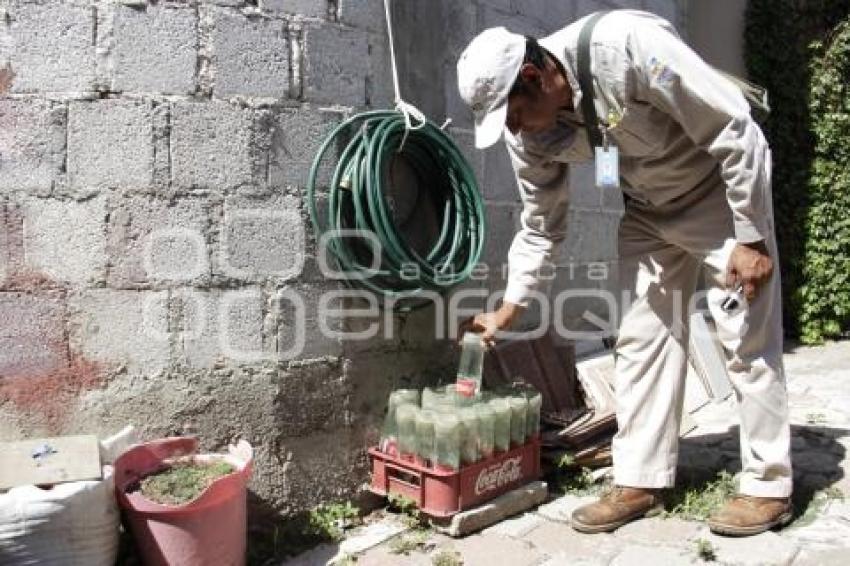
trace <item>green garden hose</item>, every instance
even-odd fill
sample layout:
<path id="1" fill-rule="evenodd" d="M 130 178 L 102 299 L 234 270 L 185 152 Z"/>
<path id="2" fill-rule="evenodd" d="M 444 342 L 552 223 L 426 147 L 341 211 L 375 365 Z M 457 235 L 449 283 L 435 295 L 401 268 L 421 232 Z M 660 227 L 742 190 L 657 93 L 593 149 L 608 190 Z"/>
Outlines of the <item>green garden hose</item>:
<path id="1" fill-rule="evenodd" d="M 375 293 L 384 305 L 390 304 L 397 309 L 408 309 L 428 303 L 422 299 L 433 292 L 441 294 L 468 278 L 479 261 L 485 236 L 484 208 L 471 167 L 452 140 L 434 123 L 427 121 L 414 128 L 406 128 L 404 115 L 398 111 L 379 110 L 358 114 L 339 124 L 322 143 L 310 170 L 307 187 L 309 213 L 317 239 L 329 264 L 350 286 Z M 407 183 L 398 181 L 398 171 L 407 172 Z M 320 174 L 328 178 L 320 182 Z"/>

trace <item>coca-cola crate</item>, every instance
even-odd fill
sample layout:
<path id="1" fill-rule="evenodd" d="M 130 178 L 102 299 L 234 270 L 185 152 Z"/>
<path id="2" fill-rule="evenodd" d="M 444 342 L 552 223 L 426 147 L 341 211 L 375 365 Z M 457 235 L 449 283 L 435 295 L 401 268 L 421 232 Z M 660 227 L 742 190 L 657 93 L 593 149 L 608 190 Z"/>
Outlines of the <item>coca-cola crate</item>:
<path id="1" fill-rule="evenodd" d="M 382 496 L 393 494 L 404 496 L 415 501 L 422 512 L 435 518 L 444 518 L 473 507 L 537 479 L 540 474 L 540 438 L 536 437 L 522 445 L 454 471 L 432 468 L 385 453 L 376 447 L 369 450 L 372 466 L 371 491 Z"/>

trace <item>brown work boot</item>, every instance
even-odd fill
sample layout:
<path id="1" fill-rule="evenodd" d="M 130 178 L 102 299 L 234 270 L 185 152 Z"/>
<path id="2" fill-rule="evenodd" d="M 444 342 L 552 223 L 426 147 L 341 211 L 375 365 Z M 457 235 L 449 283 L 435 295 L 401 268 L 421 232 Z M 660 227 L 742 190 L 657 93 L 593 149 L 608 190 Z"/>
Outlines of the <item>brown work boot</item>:
<path id="1" fill-rule="evenodd" d="M 792 519 L 792 510 L 790 498 L 772 498 L 760 497 L 738 494 L 729 501 L 718 511 L 707 520 L 710 530 L 718 534 L 734 536 L 746 536 L 762 533 L 774 527 L 787 525 Z"/>
<path id="2" fill-rule="evenodd" d="M 663 508 L 657 490 L 651 489 L 615 486 L 611 491 L 601 497 L 599 501 L 580 507 L 572 513 L 571 524 L 574 529 L 583 533 L 592 533 L 609 532 L 635 519 L 654 515 L 659 513 Z"/>

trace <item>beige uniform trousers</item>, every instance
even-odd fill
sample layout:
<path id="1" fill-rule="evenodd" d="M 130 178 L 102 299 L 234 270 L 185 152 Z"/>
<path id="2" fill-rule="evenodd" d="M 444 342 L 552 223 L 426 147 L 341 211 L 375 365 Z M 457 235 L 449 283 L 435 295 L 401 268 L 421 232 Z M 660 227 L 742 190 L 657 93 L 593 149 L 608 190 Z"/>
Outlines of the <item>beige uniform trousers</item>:
<path id="1" fill-rule="evenodd" d="M 792 491 L 788 405 L 782 358 L 782 337 L 780 281 L 771 211 L 768 248 L 775 265 L 771 280 L 760 287 L 753 302 L 733 315 L 725 314 L 719 304 L 726 295 L 725 275 L 730 253 L 735 244 L 733 219 L 722 182 L 713 178 L 704 185 L 669 203 L 657 206 L 632 200 L 627 204 L 619 234 L 621 288 L 631 295 L 631 305 L 626 298 L 617 343 L 616 384 L 618 432 L 613 441 L 614 479 L 618 485 L 652 488 L 670 487 L 674 484 L 687 364 L 687 321 L 689 299 L 693 296 L 703 270 L 708 288 L 707 300 L 726 354 L 728 371 L 739 405 L 742 466 L 740 493 L 765 497 L 787 497 Z"/>

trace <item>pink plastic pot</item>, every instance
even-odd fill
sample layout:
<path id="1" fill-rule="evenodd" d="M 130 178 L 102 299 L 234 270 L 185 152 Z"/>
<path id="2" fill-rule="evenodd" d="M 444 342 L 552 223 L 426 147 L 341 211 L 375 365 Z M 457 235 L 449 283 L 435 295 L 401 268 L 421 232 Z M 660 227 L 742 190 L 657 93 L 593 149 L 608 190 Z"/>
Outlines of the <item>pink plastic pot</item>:
<path id="1" fill-rule="evenodd" d="M 114 464 L 116 493 L 119 504 L 125 513 L 126 519 L 144 563 L 148 566 L 240 566 L 245 563 L 246 541 L 246 487 L 250 478 L 253 455 L 252 447 L 245 440 L 230 448 L 229 454 L 196 455 L 198 440 L 189 436 L 157 440 L 132 447 L 117 459 Z M 162 468 L 165 460 L 188 456 L 197 461 L 225 460 L 236 468 L 234 472 L 215 481 L 195 499 L 185 504 L 172 506 L 156 503 L 145 498 L 140 491 L 128 492 L 141 478 Z"/>

